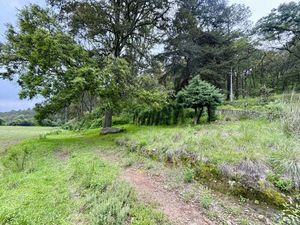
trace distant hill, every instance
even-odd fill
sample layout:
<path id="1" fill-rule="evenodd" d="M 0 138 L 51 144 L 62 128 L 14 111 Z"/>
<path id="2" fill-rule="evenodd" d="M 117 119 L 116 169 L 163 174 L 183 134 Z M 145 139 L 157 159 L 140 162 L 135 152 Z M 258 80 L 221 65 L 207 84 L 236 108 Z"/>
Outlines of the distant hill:
<path id="1" fill-rule="evenodd" d="M 35 111 L 31 109 L 26 109 L 28 110 L 13 110 L 9 112 L 0 112 L 0 125 L 19 126 L 32 126 L 36 125 L 34 118 L 35 112 Z"/>

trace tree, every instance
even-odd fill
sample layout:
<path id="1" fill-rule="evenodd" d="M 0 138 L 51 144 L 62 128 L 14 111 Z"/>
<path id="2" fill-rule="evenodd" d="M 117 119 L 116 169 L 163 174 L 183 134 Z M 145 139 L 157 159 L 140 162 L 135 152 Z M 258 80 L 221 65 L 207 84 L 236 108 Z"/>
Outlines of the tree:
<path id="1" fill-rule="evenodd" d="M 260 19 L 256 26 L 257 34 L 261 35 L 263 41 L 271 42 L 274 49 L 271 54 L 273 58 L 270 63 L 275 65 L 271 69 L 273 77 L 272 81 L 276 80 L 276 89 L 274 86 L 274 82 L 270 85 L 275 89 L 282 91 L 295 88 L 300 83 L 299 68 L 298 68 L 300 57 L 300 13 L 299 15 L 300 7 L 300 2 L 291 2 L 282 4 L 277 9 L 273 9 L 269 15 Z M 270 56 L 270 51 L 266 53 Z"/>
<path id="2" fill-rule="evenodd" d="M 300 15 L 299 13 L 300 9 L 300 3 L 291 2 L 289 3 L 285 3 L 280 5 L 277 9 L 273 9 L 271 13 L 267 16 L 260 19 L 256 26 L 257 33 L 263 35 L 264 39 L 268 41 L 275 41 L 276 43 L 277 49 L 281 50 L 285 50 L 295 55 L 300 60 Z"/>
<path id="3" fill-rule="evenodd" d="M 208 121 L 213 121 L 215 116 L 215 110 L 217 106 L 221 104 L 223 100 L 223 96 L 220 91 L 215 87 L 207 82 L 201 80 L 200 76 L 195 76 L 191 81 L 189 85 L 182 90 L 177 94 L 177 99 L 178 103 L 183 105 L 184 107 L 193 108 L 195 111 L 195 118 L 194 123 L 199 124 L 202 115 L 205 107 L 207 108 L 208 116 Z"/>
<path id="4" fill-rule="evenodd" d="M 4 119 L 0 117 L 0 126 L 6 125 L 5 124 L 5 120 Z"/>
<path id="5" fill-rule="evenodd" d="M 38 116 L 39 122 L 49 115 L 54 114 L 67 107 L 73 102 L 78 102 L 84 92 L 88 92 L 92 95 L 95 95 L 95 85 L 94 78 L 96 70 L 93 65 L 93 59 L 89 58 L 88 52 L 75 42 L 71 36 L 63 32 L 62 28 L 57 22 L 54 16 L 48 11 L 36 5 L 31 5 L 20 11 L 18 23 L 17 27 L 9 26 L 7 33 L 7 42 L 1 47 L 0 58 L 0 65 L 3 69 L 0 73 L 1 78 L 11 79 L 16 78 L 21 87 L 20 98 L 33 98 L 36 96 L 41 96 L 45 99 L 43 103 L 37 106 Z"/>
<path id="6" fill-rule="evenodd" d="M 105 63 L 105 67 L 101 71 L 97 78 L 98 85 L 98 89 L 99 95 L 101 100 L 102 106 L 105 110 L 105 115 L 103 123 L 103 127 L 112 127 L 112 114 L 113 110 L 117 110 L 123 108 L 130 100 L 133 96 L 135 86 L 134 83 L 134 79 L 127 61 L 119 57 L 115 58 L 109 57 Z"/>
<path id="7" fill-rule="evenodd" d="M 233 45 L 234 40 L 240 37 L 248 20 L 250 14 L 248 8 L 242 5 L 228 5 L 226 1 L 220 0 L 183 0 L 179 2 L 179 8 L 176 14 L 169 32 L 167 43 L 164 55 L 165 64 L 167 69 L 164 78 L 173 77 L 173 79 L 176 93 L 187 85 L 192 78 L 197 74 L 201 74 L 202 79 L 214 84 L 220 88 L 224 88 L 232 65 L 235 52 Z"/>
<path id="8" fill-rule="evenodd" d="M 48 0 L 51 6 L 57 8 L 60 13 L 61 19 L 67 23 L 71 31 L 81 39 L 88 43 L 88 47 L 99 55 L 108 55 L 112 54 L 117 58 L 123 56 L 132 56 L 132 51 L 139 54 L 134 56 L 144 56 L 152 45 L 158 41 L 157 38 L 161 36 L 160 30 L 165 26 L 166 16 L 170 6 L 169 0 L 123 0 L 101 1 L 92 1 L 86 0 L 82 1 L 64 0 Z M 105 119 L 108 123 L 104 123 L 104 127 L 109 127 L 112 115 L 110 106 L 105 113 L 105 117 L 110 117 Z"/>

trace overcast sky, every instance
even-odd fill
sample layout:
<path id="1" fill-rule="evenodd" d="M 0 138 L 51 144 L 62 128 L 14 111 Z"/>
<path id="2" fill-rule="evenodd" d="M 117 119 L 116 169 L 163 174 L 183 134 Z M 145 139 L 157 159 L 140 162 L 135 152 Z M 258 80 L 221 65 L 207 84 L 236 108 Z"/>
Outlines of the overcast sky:
<path id="1" fill-rule="evenodd" d="M 19 89 L 16 83 L 0 80 L 0 112 L 12 110 L 25 109 L 33 107 L 37 100 L 33 101 L 19 100 L 18 95 Z M 41 5 L 45 5 L 45 0 L 0 0 L 0 42 L 4 41 L 6 26 L 6 24 L 11 23 L 15 23 L 17 10 L 21 8 L 30 3 L 36 3 Z M 273 8 L 277 8 L 280 4 L 286 2 L 291 2 L 288 0 L 229 0 L 230 3 L 241 3 L 249 6 L 252 12 L 252 21 L 255 22 L 262 17 L 268 14 Z"/>

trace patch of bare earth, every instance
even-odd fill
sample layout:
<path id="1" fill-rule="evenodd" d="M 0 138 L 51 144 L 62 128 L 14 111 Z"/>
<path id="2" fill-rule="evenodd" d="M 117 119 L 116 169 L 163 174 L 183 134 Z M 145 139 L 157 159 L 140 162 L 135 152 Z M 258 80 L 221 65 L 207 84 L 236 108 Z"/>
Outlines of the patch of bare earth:
<path id="1" fill-rule="evenodd" d="M 62 161 L 66 161 L 68 160 L 70 156 L 68 151 L 62 150 L 58 150 L 55 152 L 55 156 L 58 160 Z"/>
<path id="2" fill-rule="evenodd" d="M 165 185 L 161 177 L 157 176 L 152 176 L 142 170 L 137 168 L 131 167 L 125 169 L 120 176 L 121 179 L 127 182 L 134 187 L 137 193 L 139 200 L 148 203 L 153 203 L 158 206 L 158 209 L 162 211 L 173 224 L 180 225 L 211 225 L 216 224 L 204 216 L 202 210 L 196 204 L 192 203 L 187 203 L 182 201 L 180 197 L 176 191 L 170 191 Z M 119 162 L 118 156 L 104 153 L 100 151 L 96 151 L 98 155 L 107 160 L 115 163 Z"/>
<path id="3" fill-rule="evenodd" d="M 149 203 L 156 203 L 161 211 L 169 218 L 169 220 L 175 224 L 194 225 L 204 225 L 215 224 L 204 216 L 200 208 L 198 208 L 195 204 L 187 203 L 183 202 L 178 195 L 174 192 L 168 190 L 160 180 L 159 177 L 150 176 L 146 173 L 141 170 L 136 169 L 132 168 L 126 168 L 121 175 L 121 179 L 127 182 L 132 185 L 135 189 L 138 195 L 139 200 Z"/>

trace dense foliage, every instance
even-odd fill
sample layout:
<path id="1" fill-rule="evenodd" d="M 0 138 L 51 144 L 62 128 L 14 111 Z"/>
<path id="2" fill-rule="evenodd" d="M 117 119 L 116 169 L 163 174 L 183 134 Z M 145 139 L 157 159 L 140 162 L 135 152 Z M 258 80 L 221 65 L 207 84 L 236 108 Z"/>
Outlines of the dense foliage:
<path id="1" fill-rule="evenodd" d="M 218 89 L 217 89 L 212 85 L 207 82 L 201 80 L 200 76 L 197 76 L 191 80 L 190 84 L 178 93 L 177 98 L 180 105 L 181 103 L 184 107 L 193 108 L 195 111 L 195 118 L 194 123 L 197 124 L 199 123 L 205 107 L 207 108 L 208 116 L 208 122 L 215 120 L 215 111 L 216 107 L 222 103 L 223 96 Z"/>
<path id="2" fill-rule="evenodd" d="M 26 110 L 21 110 L 17 111 L 13 110 L 14 111 L 0 113 L 0 127 L 1 125 L 18 126 L 32 126 L 36 125 L 36 122 L 34 118 L 35 113 L 34 110 L 28 109 Z"/>
<path id="3" fill-rule="evenodd" d="M 141 124 L 176 124 L 186 117 L 182 106 L 196 108 L 186 96 L 179 105 L 176 97 L 187 91 L 186 87 L 199 75 L 203 81 L 216 86 L 229 101 L 231 96 L 237 99 L 243 97 L 260 97 L 267 103 L 269 96 L 274 93 L 300 89 L 299 62 L 299 38 L 298 13 L 299 3 L 292 2 L 283 4 L 262 19 L 253 27 L 249 20 L 251 13 L 247 6 L 240 4 L 230 4 L 225 0 L 173 0 L 137 1 L 130 0 L 96 1 L 47 0 L 47 8 L 32 4 L 19 11 L 17 26 L 8 25 L 5 43 L 0 44 L 0 76 L 5 79 L 16 79 L 21 87 L 20 98 L 29 98 L 42 95 L 44 101 L 36 106 L 36 119 L 41 124 L 49 124 L 50 120 L 62 124 L 71 120 L 80 121 L 88 114 L 97 116 L 95 124 L 109 127 L 113 125 L 112 117 L 124 113 L 130 114 L 135 122 Z M 204 88 L 214 96 L 215 91 L 207 84 Z M 213 114 L 208 106 L 208 120 L 213 120 Z M 197 109 L 197 117 L 201 118 L 201 105 Z M 268 43 L 272 48 L 265 48 Z"/>

